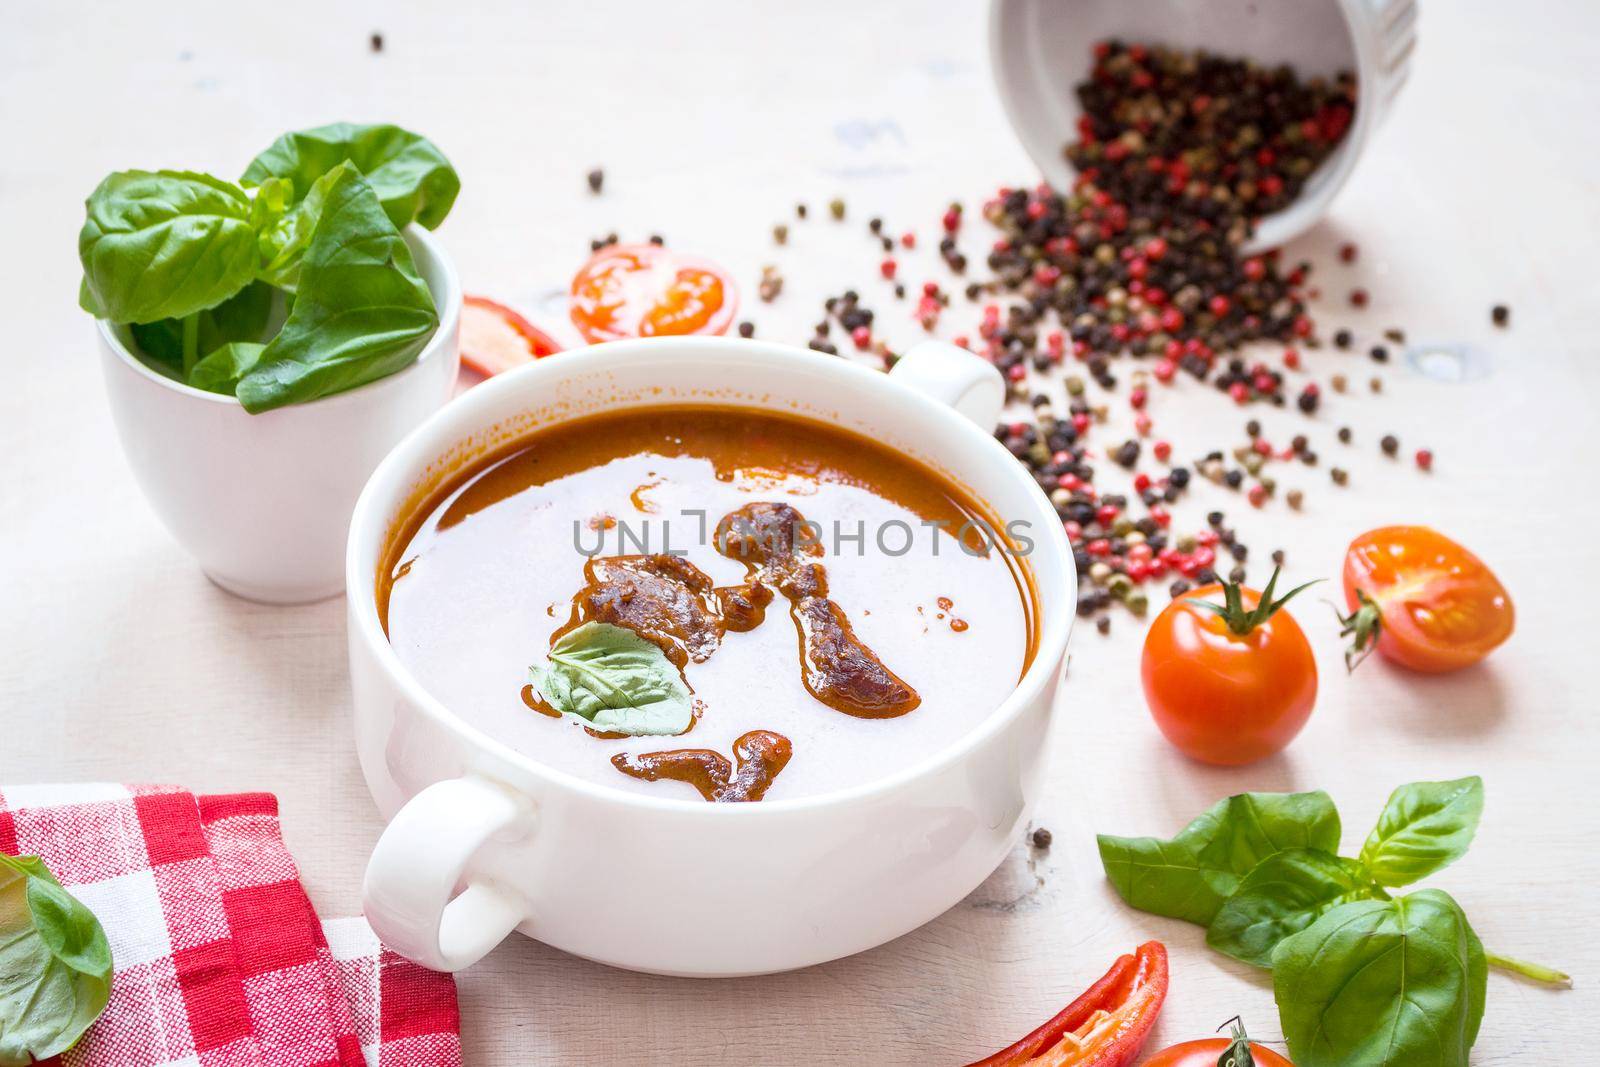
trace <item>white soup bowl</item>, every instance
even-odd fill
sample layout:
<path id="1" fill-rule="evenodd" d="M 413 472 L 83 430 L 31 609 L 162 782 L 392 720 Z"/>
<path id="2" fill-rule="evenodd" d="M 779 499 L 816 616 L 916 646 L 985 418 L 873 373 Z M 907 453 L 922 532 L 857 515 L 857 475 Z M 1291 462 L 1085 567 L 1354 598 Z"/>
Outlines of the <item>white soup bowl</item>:
<path id="1" fill-rule="evenodd" d="M 562 950 L 618 967 L 683 976 L 728 976 L 791 970 L 856 953 L 906 933 L 952 907 L 989 875 L 1016 844 L 1040 788 L 1047 732 L 1077 598 L 1074 565 L 1059 519 L 1031 476 L 991 435 L 1004 392 L 994 367 L 964 351 L 937 342 L 918 347 L 888 375 L 836 358 L 762 342 L 716 338 L 664 338 L 613 343 L 547 358 L 475 386 L 412 433 L 378 466 L 355 508 L 347 556 L 348 632 L 358 752 L 369 787 L 389 823 L 370 860 L 364 888 L 365 913 L 382 941 L 425 966 L 451 971 L 472 964 L 514 929 Z M 879 441 L 967 487 L 1001 522 L 1025 521 L 1039 606 L 1037 654 L 1010 696 L 998 708 L 975 708 L 971 732 L 914 767 L 837 792 L 739 805 L 645 796 L 580 779 L 520 753 L 454 715 L 409 675 L 385 636 L 374 600 L 379 568 L 394 527 L 469 459 L 549 424 L 620 408 L 684 403 L 735 405 L 808 416 Z"/>

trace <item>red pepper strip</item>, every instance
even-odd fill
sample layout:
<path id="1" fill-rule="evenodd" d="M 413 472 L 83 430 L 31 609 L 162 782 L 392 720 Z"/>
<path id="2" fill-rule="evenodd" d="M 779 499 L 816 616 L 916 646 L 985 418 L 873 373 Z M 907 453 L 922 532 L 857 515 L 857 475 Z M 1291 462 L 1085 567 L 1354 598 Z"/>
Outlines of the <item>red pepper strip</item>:
<path id="1" fill-rule="evenodd" d="M 485 297 L 466 295 L 463 299 L 460 334 L 461 359 L 463 364 L 484 377 L 489 377 L 527 362 L 561 351 L 559 344 L 513 309 Z"/>
<path id="2" fill-rule="evenodd" d="M 1168 988 L 1168 961 L 1164 945 L 1156 940 L 1141 945 L 1134 954 L 1120 956 L 1107 973 L 1061 1012 L 1015 1044 L 968 1067 L 1127 1067 L 1133 1063 L 1155 1022 Z"/>

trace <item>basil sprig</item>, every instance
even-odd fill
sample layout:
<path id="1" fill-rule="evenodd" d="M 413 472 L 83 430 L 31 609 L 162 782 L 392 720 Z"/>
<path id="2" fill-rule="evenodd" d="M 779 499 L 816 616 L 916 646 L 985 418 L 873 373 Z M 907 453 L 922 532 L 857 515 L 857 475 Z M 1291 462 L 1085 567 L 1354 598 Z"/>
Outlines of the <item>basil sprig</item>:
<path id="1" fill-rule="evenodd" d="M 1440 890 L 1427 889 L 1392 898 L 1389 891 L 1436 872 L 1464 855 L 1477 829 L 1483 802 L 1482 779 L 1471 777 L 1447 782 L 1418 782 L 1396 788 L 1356 859 L 1341 857 L 1339 817 L 1326 793 L 1241 794 L 1219 802 L 1170 840 L 1100 836 L 1099 848 L 1108 879 L 1129 905 L 1207 926 L 1207 944 L 1226 955 L 1273 971 L 1275 995 L 1292 1057 L 1299 1067 L 1328 1067 L 1381 1062 L 1465 1065 L 1484 1013 L 1487 966 L 1498 966 L 1544 982 L 1568 983 L 1566 974 L 1486 953 L 1456 901 Z"/>
<path id="2" fill-rule="evenodd" d="M 109 1002 L 113 967 L 109 945 L 101 925 L 89 909 L 64 890 L 38 857 L 13 857 L 0 852 L 0 1067 L 21 1067 L 56 1056 L 73 1047 Z"/>
<path id="3" fill-rule="evenodd" d="M 531 667 L 531 682 L 547 704 L 556 710 L 580 720 L 597 731 L 633 735 L 676 735 L 685 732 L 693 722 L 692 695 L 680 672 L 659 647 L 630 630 L 610 624 L 590 622 L 576 628 L 555 641 L 544 664 Z"/>
<path id="4" fill-rule="evenodd" d="M 391 125 L 337 125 L 285 135 L 252 161 L 239 185 L 192 171 L 127 171 L 107 177 L 88 199 L 78 248 L 84 271 L 79 303 L 93 314 L 128 327 L 139 354 L 154 369 L 194 387 L 237 396 L 251 413 L 328 396 L 392 373 L 413 361 L 437 328 L 439 314 L 399 232 L 413 221 L 432 229 L 445 219 L 459 191 L 459 180 L 444 155 L 429 140 Z M 269 328 L 274 319 L 284 324 L 275 336 Z"/>

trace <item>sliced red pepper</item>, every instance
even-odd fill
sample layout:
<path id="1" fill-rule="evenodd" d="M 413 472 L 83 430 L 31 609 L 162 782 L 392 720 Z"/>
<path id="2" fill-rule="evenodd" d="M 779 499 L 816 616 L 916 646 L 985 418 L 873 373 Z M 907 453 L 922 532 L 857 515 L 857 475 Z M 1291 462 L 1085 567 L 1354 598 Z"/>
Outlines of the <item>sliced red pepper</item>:
<path id="1" fill-rule="evenodd" d="M 513 309 L 485 297 L 466 295 L 463 299 L 460 327 L 461 360 L 465 366 L 487 378 L 538 358 L 561 351 L 559 344 Z"/>
<path id="2" fill-rule="evenodd" d="M 1060 1013 L 1011 1046 L 968 1067 L 1127 1067 L 1133 1063 L 1149 1034 L 1165 998 L 1168 986 L 1168 961 L 1164 945 L 1156 940 L 1140 945 L 1134 954 L 1120 956 L 1107 973 Z"/>

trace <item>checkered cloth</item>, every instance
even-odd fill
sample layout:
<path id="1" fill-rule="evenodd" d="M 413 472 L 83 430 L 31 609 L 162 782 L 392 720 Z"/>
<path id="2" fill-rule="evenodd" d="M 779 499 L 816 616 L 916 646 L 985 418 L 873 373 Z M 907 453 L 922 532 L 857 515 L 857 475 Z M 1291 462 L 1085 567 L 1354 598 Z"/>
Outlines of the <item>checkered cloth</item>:
<path id="1" fill-rule="evenodd" d="M 383 947 L 360 917 L 321 923 L 310 905 L 280 834 L 276 798 L 267 794 L 201 796 L 161 786 L 75 785 L 8 787 L 0 791 L 0 852 L 40 856 L 63 886 L 93 911 L 105 928 L 116 971 L 108 1008 L 78 1045 L 53 1063 L 77 1067 L 460 1067 L 459 1020 L 453 979 L 409 963 Z"/>

